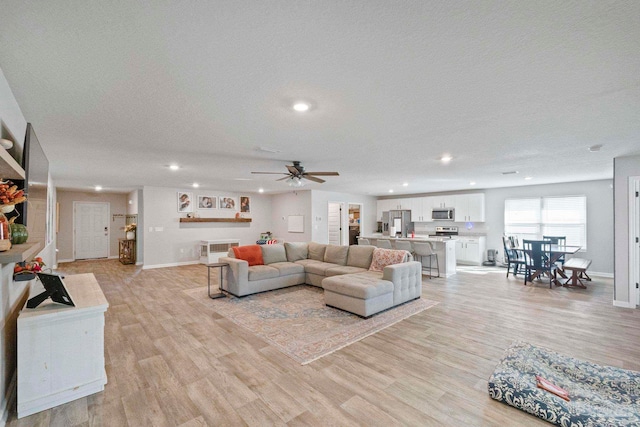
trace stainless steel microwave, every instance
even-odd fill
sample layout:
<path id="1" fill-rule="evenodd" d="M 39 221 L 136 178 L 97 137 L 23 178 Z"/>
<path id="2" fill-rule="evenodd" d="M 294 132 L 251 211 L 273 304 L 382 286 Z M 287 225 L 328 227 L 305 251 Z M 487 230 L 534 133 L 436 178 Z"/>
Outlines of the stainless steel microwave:
<path id="1" fill-rule="evenodd" d="M 442 209 L 433 209 L 432 212 L 432 220 L 444 220 L 453 221 L 454 219 L 454 209 L 452 208 L 444 208 Z"/>

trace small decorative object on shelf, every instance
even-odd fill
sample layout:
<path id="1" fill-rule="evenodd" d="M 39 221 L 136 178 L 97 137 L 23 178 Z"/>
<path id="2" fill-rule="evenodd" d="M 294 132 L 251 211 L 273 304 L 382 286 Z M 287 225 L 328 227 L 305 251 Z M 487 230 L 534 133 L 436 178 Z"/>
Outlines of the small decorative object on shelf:
<path id="1" fill-rule="evenodd" d="M 5 214 L 13 211 L 16 204 L 23 203 L 26 199 L 23 190 L 18 190 L 17 186 L 12 183 L 14 182 L 8 181 L 0 181 L 0 251 L 8 251 L 11 247 L 11 223 L 13 222 L 8 220 Z"/>
<path id="2" fill-rule="evenodd" d="M 133 223 L 131 224 L 130 224 L 125 227 L 126 237 L 127 239 L 131 240 L 135 240 L 136 236 L 135 234 L 136 232 L 137 224 Z"/>
<path id="3" fill-rule="evenodd" d="M 43 271 L 46 266 L 41 257 L 36 257 L 33 261 L 29 262 L 24 262 L 16 263 L 14 270 L 14 276 L 13 274 L 14 281 L 22 281 L 31 280 L 35 278 L 37 273 Z"/>

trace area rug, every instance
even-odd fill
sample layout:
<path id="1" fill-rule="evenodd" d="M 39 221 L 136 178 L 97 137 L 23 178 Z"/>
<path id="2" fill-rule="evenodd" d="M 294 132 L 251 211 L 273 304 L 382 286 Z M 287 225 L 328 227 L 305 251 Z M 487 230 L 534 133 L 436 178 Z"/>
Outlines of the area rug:
<path id="1" fill-rule="evenodd" d="M 214 308 L 219 314 L 250 331 L 268 342 L 280 351 L 298 362 L 304 365 L 347 346 L 422 311 L 432 307 L 438 303 L 423 298 L 409 302 L 373 316 L 367 319 L 324 305 L 323 290 L 314 286 L 301 285 L 248 296 L 242 298 L 230 297 L 210 301 Z"/>

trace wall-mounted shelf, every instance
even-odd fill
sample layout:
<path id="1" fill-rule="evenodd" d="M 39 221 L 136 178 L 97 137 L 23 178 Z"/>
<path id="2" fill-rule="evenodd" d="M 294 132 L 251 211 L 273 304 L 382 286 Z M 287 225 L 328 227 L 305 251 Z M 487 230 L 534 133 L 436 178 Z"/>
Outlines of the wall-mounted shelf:
<path id="1" fill-rule="evenodd" d="M 0 148 L 0 178 L 6 179 L 19 180 L 25 180 L 25 172 L 24 170 L 9 153 L 6 149 Z"/>
<path id="2" fill-rule="evenodd" d="M 239 223 L 249 223 L 253 220 L 250 218 L 180 218 L 180 223 L 193 223 L 216 222 Z"/>
<path id="3" fill-rule="evenodd" d="M 0 253 L 0 264 L 4 264 L 21 262 L 29 259 L 39 252 L 42 246 L 40 242 L 36 242 L 34 243 L 26 243 L 17 245 L 13 245 L 11 249 Z"/>

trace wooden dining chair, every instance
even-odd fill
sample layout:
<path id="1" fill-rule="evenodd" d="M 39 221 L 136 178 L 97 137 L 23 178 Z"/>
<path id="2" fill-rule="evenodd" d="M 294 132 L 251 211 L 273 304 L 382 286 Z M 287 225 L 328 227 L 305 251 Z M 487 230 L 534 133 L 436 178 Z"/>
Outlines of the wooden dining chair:
<path id="1" fill-rule="evenodd" d="M 513 265 L 513 275 L 516 276 L 519 271 L 520 266 L 524 266 L 525 262 L 524 257 L 521 251 L 516 249 L 513 245 L 513 241 L 510 237 L 503 236 L 502 238 L 506 261 L 507 261 L 507 278 L 511 269 L 511 265 Z"/>
<path id="2" fill-rule="evenodd" d="M 546 240 L 523 240 L 523 249 L 525 260 L 525 270 L 524 285 L 526 286 L 527 282 L 531 282 L 542 273 L 547 274 L 549 278 L 549 285 L 551 289 L 553 284 L 557 278 L 556 274 L 558 267 L 555 263 L 550 263 L 551 245 L 550 241 Z"/>
<path id="3" fill-rule="evenodd" d="M 562 246 L 566 246 L 566 236 L 544 236 L 543 234 L 543 240 L 549 240 L 552 244 Z M 561 268 L 564 266 L 565 260 L 565 255 L 560 256 L 555 262 L 560 264 Z"/>

